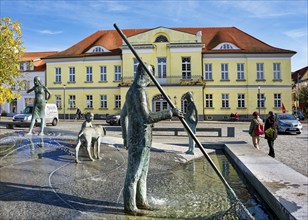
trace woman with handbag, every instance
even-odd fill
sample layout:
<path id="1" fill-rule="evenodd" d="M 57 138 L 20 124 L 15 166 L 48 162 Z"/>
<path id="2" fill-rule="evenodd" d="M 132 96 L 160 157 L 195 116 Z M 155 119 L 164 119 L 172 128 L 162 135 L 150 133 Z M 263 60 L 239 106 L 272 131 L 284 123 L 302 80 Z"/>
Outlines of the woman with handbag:
<path id="1" fill-rule="evenodd" d="M 253 146 L 259 150 L 260 135 L 264 133 L 263 132 L 259 130 L 262 129 L 263 131 L 263 122 L 261 118 L 259 116 L 258 112 L 253 112 L 253 119 L 252 119 L 250 124 L 249 133 L 252 138 Z"/>
<path id="2" fill-rule="evenodd" d="M 271 110 L 270 112 L 269 110 L 268 117 L 265 123 L 265 140 L 266 138 L 268 143 L 269 149 L 269 153 L 268 155 L 274 158 L 275 158 L 274 146 L 274 142 L 277 137 L 277 127 L 278 127 L 276 118 Z"/>

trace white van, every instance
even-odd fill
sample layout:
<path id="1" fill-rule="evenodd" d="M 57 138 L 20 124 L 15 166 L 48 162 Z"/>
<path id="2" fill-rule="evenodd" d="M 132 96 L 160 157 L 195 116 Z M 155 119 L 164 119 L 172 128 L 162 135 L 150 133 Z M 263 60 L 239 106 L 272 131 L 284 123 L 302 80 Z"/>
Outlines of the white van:
<path id="1" fill-rule="evenodd" d="M 17 114 L 14 116 L 13 117 L 13 123 L 10 123 L 10 125 L 20 125 L 18 126 L 26 125 L 30 125 L 32 117 L 33 105 L 28 105 L 22 112 L 21 114 Z M 46 104 L 45 109 L 45 120 L 46 124 L 51 124 L 54 126 L 56 126 L 59 120 L 58 113 L 58 109 L 56 105 L 57 104 Z M 38 118 L 37 123 L 40 123 L 40 119 L 39 120 Z"/>

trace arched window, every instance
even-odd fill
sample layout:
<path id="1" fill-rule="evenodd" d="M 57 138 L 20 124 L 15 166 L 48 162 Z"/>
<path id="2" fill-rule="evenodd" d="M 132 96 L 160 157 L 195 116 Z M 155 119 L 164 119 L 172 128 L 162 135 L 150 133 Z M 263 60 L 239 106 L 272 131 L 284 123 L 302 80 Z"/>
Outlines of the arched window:
<path id="1" fill-rule="evenodd" d="M 93 52 L 104 52 L 103 48 L 101 47 L 95 47 L 93 50 Z"/>
<path id="2" fill-rule="evenodd" d="M 232 43 L 228 42 L 224 42 L 217 45 L 217 46 L 212 49 L 214 50 L 239 50 L 241 49 Z"/>
<path id="3" fill-rule="evenodd" d="M 185 93 L 181 98 L 181 110 L 183 114 L 186 114 L 187 102 L 187 98 L 186 100 Z"/>
<path id="4" fill-rule="evenodd" d="M 154 96 L 152 100 L 153 112 L 156 112 L 161 111 L 165 109 L 170 109 L 170 106 L 169 105 L 163 96 L 163 95 L 159 94 L 161 95 L 158 95 Z"/>
<path id="5" fill-rule="evenodd" d="M 240 48 L 233 44 L 229 42 L 223 42 L 225 43 L 221 43 L 217 45 L 217 46 L 212 49 L 214 50 L 240 50 Z"/>
<path id="6" fill-rule="evenodd" d="M 158 35 L 160 36 L 156 37 L 155 42 L 168 42 L 168 41 L 167 37 L 163 35 Z"/>
<path id="7" fill-rule="evenodd" d="M 226 43 L 222 45 L 221 45 L 220 49 L 225 50 L 230 50 L 234 49 L 231 44 Z"/>
<path id="8" fill-rule="evenodd" d="M 85 52 L 88 53 L 99 53 L 106 52 L 110 52 L 110 51 L 102 46 L 94 46 L 92 47 Z"/>

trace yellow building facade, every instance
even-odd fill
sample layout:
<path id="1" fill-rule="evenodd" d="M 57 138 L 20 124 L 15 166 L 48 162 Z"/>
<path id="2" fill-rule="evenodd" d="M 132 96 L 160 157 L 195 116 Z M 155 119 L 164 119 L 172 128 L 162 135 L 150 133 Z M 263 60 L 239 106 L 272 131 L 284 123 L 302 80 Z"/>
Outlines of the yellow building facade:
<path id="1" fill-rule="evenodd" d="M 282 102 L 290 112 L 292 106 L 291 95 L 291 58 L 295 52 L 272 47 L 235 28 L 168 28 L 160 27 L 152 29 L 134 29 L 122 30 L 143 61 L 153 65 L 155 69 L 155 76 L 173 103 L 185 112 L 185 101 L 182 96 L 188 91 L 193 92 L 200 119 L 209 120 L 228 120 L 231 113 L 238 113 L 242 120 L 249 119 L 254 110 L 266 115 L 268 111 L 281 112 Z M 73 118 L 78 106 L 82 112 L 90 111 L 94 113 L 96 118 L 105 118 L 107 114 L 118 114 L 125 101 L 125 95 L 133 80 L 138 63 L 129 49 L 114 30 L 99 31 L 69 48 L 45 59 L 47 65 L 46 76 L 46 83 L 53 95 L 50 101 L 57 104 L 60 114 Z M 147 88 L 148 96 L 152 111 L 159 111 L 169 107 L 166 101 L 154 84 Z"/>

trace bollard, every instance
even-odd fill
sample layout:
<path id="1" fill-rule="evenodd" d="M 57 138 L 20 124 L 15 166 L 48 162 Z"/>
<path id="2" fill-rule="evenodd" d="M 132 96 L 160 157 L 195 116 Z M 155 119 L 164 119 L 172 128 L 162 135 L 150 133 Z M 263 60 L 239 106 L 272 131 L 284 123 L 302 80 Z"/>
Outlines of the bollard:
<path id="1" fill-rule="evenodd" d="M 235 137 L 235 128 L 233 127 L 227 127 L 227 137 Z"/>

